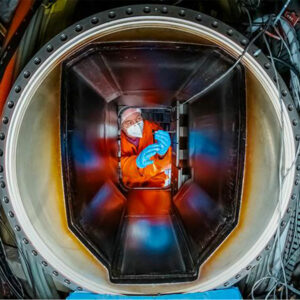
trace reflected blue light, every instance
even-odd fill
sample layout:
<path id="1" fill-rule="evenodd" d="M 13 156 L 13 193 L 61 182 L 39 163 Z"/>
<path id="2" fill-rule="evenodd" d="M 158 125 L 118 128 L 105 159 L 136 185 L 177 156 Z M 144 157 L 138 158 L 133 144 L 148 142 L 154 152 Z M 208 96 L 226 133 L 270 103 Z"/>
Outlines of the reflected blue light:
<path id="1" fill-rule="evenodd" d="M 216 219 L 218 215 L 217 210 L 218 212 L 218 207 L 215 201 L 206 193 L 198 186 L 194 185 L 189 194 L 189 196 L 187 202 L 191 210 L 203 213 L 204 214 L 211 219 Z"/>
<path id="2" fill-rule="evenodd" d="M 162 252 L 167 250 L 171 245 L 174 239 L 172 230 L 171 223 L 154 220 L 141 219 L 143 220 L 135 220 L 133 224 L 131 224 L 130 229 L 130 234 L 132 238 L 131 242 L 133 242 L 141 247 L 151 251 L 158 251 Z"/>
<path id="3" fill-rule="evenodd" d="M 93 150 L 89 148 L 83 138 L 78 134 L 75 133 L 72 135 L 71 146 L 73 154 L 73 157 L 76 163 L 79 167 L 90 169 L 94 168 L 99 167 L 99 159 L 96 154 Z"/>
<path id="4" fill-rule="evenodd" d="M 215 158 L 219 157 L 221 154 L 221 148 L 220 144 L 207 133 L 203 132 L 195 131 L 191 131 L 189 137 L 189 147 L 191 155 L 196 155 L 194 156 L 202 155 L 209 156 Z"/>
<path id="5" fill-rule="evenodd" d="M 89 203 L 84 211 L 83 216 L 83 222 L 88 222 L 92 220 L 97 216 L 97 212 L 105 205 L 107 201 L 111 199 L 112 193 L 113 192 L 110 185 L 106 183 L 99 189 L 99 190 L 90 203 Z"/>

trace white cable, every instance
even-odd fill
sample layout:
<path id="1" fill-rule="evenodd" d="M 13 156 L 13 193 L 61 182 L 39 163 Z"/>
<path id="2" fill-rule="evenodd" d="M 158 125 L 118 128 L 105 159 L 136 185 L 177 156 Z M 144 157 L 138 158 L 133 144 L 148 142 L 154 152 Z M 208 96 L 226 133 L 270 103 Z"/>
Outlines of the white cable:
<path id="1" fill-rule="evenodd" d="M 285 10 L 289 4 L 291 0 L 287 0 L 285 4 L 282 8 L 278 15 L 277 16 L 274 22 L 274 25 L 276 25 L 276 24 L 281 17 Z"/>
<path id="2" fill-rule="evenodd" d="M 280 149 L 279 176 L 279 187 L 278 206 L 277 206 L 279 211 L 277 212 L 279 213 L 278 224 L 276 234 L 276 238 L 278 242 L 280 264 L 280 268 L 281 267 L 284 279 L 286 295 L 286 299 L 288 299 L 288 293 L 287 282 L 284 264 L 282 258 L 282 250 L 280 242 L 280 225 L 282 214 L 281 208 L 282 208 L 281 202 L 282 200 L 282 190 L 284 181 L 284 177 L 285 173 L 282 173 L 283 163 L 283 142 L 285 133 L 284 129 L 283 106 L 283 100 L 280 96 L 280 89 L 277 70 L 274 62 L 273 55 L 266 37 L 267 36 L 263 35 L 263 38 L 269 53 L 271 60 L 273 70 L 275 74 L 277 90 L 280 104 L 281 129 Z"/>

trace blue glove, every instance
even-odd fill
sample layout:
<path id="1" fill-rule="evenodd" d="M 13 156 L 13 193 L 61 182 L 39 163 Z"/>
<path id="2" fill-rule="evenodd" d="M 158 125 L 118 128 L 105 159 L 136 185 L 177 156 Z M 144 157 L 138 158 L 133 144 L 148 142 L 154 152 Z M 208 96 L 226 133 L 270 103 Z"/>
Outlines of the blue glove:
<path id="1" fill-rule="evenodd" d="M 162 156 L 165 155 L 169 148 L 171 144 L 171 141 L 170 136 L 168 132 L 161 130 L 159 130 L 155 132 L 154 137 L 156 141 L 157 139 L 158 144 L 160 147 L 158 154 Z"/>
<path id="2" fill-rule="evenodd" d="M 149 159 L 153 156 L 160 150 L 160 146 L 157 144 L 151 144 L 141 151 L 136 160 L 136 164 L 138 168 L 144 168 L 149 165 L 152 164 L 153 164 L 154 161 Z"/>

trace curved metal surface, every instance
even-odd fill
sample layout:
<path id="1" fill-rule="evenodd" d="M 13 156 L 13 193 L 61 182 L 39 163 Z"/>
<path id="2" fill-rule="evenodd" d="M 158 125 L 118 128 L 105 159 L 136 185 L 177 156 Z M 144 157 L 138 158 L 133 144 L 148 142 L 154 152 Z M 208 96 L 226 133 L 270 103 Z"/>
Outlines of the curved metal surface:
<path id="1" fill-rule="evenodd" d="M 17 235 L 48 272 L 72 289 L 86 289 L 99 293 L 167 293 L 210 290 L 218 287 L 231 285 L 249 272 L 252 268 L 270 248 L 268 244 L 280 223 L 284 227 L 290 215 L 284 213 L 290 204 L 290 196 L 295 199 L 299 183 L 295 183 L 295 138 L 299 130 L 298 117 L 283 81 L 280 79 L 284 104 L 289 108 L 283 107 L 284 149 L 283 167 L 287 169 L 292 167 L 279 194 L 278 189 L 278 166 L 279 156 L 281 107 L 269 62 L 261 53 L 257 58 L 253 54 L 258 49 L 253 45 L 241 61 L 247 69 L 247 112 L 248 110 L 246 166 L 240 221 L 235 230 L 204 265 L 197 280 L 193 282 L 163 285 L 115 285 L 109 282 L 107 271 L 76 239 L 68 230 L 64 211 L 61 175 L 59 136 L 59 112 L 60 64 L 62 60 L 91 41 L 120 40 L 120 34 L 127 39 L 152 39 L 177 40 L 201 43 L 216 44 L 236 58 L 241 54 L 247 41 L 237 32 L 212 18 L 193 11 L 172 7 L 154 5 L 125 7 L 92 16 L 67 29 L 41 49 L 25 68 L 30 74 L 29 78 L 20 75 L 7 101 L 2 120 L 2 132 L 5 138 L 0 143 L 3 154 L 0 165 L 5 167 L 1 183 L 3 206 Z M 165 35 L 159 35 L 163 29 Z"/>

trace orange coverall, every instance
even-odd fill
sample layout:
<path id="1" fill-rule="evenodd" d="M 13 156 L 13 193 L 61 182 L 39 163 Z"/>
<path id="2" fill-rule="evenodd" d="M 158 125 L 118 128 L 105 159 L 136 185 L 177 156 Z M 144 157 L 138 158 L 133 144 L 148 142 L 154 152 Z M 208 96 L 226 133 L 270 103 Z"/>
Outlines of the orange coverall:
<path id="1" fill-rule="evenodd" d="M 124 132 L 121 132 L 121 160 L 122 180 L 125 185 L 129 187 L 165 187 L 165 181 L 169 177 L 163 172 L 167 169 L 171 168 L 171 146 L 165 155 L 161 157 L 157 154 L 150 159 L 155 160 L 153 164 L 149 165 L 142 169 L 139 169 L 136 164 L 136 159 L 140 152 L 149 145 L 154 143 L 152 130 L 156 131 L 161 129 L 159 125 L 153 122 L 148 121 L 144 120 L 143 136 L 140 139 L 138 147 L 137 147 L 128 140 Z"/>

